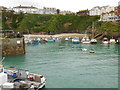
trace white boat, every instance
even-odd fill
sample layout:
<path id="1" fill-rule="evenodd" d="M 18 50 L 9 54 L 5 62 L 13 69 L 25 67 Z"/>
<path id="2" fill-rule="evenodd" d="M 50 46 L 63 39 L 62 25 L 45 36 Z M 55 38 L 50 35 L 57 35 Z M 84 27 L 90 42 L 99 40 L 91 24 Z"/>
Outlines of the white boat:
<path id="1" fill-rule="evenodd" d="M 65 41 L 68 41 L 69 39 L 70 38 L 65 38 Z"/>
<path id="2" fill-rule="evenodd" d="M 118 41 L 117 39 L 116 44 L 120 44 L 120 38 L 118 38 Z"/>
<path id="3" fill-rule="evenodd" d="M 82 48 L 82 51 L 87 51 L 87 49 L 86 48 Z"/>
<path id="4" fill-rule="evenodd" d="M 28 38 L 24 38 L 25 44 L 32 44 L 32 39 Z"/>
<path id="5" fill-rule="evenodd" d="M 108 38 L 104 38 L 102 42 L 102 44 L 110 44 L 110 41 L 108 41 Z"/>
<path id="6" fill-rule="evenodd" d="M 79 44 L 80 42 L 79 38 L 73 38 L 72 40 L 73 44 Z"/>
<path id="7" fill-rule="evenodd" d="M 96 44 L 97 42 L 97 40 L 95 39 L 91 39 L 90 42 L 90 44 Z"/>
<path id="8" fill-rule="evenodd" d="M 115 44 L 116 43 L 115 39 L 110 39 L 110 44 Z"/>
<path id="9" fill-rule="evenodd" d="M 15 89 L 24 88 L 28 89 L 32 87 L 33 88 L 39 89 L 44 87 L 46 83 L 46 78 L 42 75 L 31 73 L 30 74 L 28 70 L 17 69 L 19 70 L 15 69 L 17 68 L 11 67 L 7 69 L 3 69 L 5 68 L 1 65 L 0 66 L 0 85 L 2 89 L 6 88 L 10 88 L 13 89 L 13 88 Z"/>
<path id="10" fill-rule="evenodd" d="M 81 42 L 85 44 L 89 44 L 90 42 L 90 41 L 89 37 L 85 35 L 82 39 Z"/>

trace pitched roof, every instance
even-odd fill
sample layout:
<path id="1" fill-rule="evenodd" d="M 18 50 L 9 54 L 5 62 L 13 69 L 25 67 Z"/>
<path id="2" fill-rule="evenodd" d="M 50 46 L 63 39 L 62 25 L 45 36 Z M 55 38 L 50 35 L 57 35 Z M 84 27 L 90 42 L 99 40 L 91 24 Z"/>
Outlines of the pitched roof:
<path id="1" fill-rule="evenodd" d="M 27 8 L 38 9 L 36 7 L 30 6 L 23 6 L 19 5 L 21 6 L 17 6 L 13 8 Z"/>
<path id="2" fill-rule="evenodd" d="M 8 9 L 6 7 L 2 6 L 0 6 L 0 9 Z"/>

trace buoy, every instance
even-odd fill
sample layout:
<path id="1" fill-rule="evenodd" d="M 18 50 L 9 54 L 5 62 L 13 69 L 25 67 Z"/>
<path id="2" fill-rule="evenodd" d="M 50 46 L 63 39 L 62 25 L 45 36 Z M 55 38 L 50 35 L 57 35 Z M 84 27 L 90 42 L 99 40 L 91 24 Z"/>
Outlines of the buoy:
<path id="1" fill-rule="evenodd" d="M 87 49 L 85 48 L 83 48 L 82 51 L 87 51 Z"/>
<path id="2" fill-rule="evenodd" d="M 91 53 L 95 53 L 95 50 L 94 49 L 90 49 L 89 52 Z"/>

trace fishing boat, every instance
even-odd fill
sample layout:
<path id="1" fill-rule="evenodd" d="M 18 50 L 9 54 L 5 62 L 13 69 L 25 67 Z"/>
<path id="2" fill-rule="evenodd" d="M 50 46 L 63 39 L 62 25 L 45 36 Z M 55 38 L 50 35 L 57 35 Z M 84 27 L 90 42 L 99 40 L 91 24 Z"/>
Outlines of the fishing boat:
<path id="1" fill-rule="evenodd" d="M 90 49 L 89 52 L 90 53 L 95 53 L 95 50 L 94 49 Z"/>
<path id="2" fill-rule="evenodd" d="M 110 44 L 115 44 L 116 43 L 115 39 L 110 39 Z"/>
<path id="3" fill-rule="evenodd" d="M 79 38 L 75 37 L 77 38 L 73 38 L 72 41 L 73 44 L 79 44 L 80 42 Z"/>
<path id="4" fill-rule="evenodd" d="M 90 44 L 97 44 L 97 40 L 95 39 L 91 39 Z"/>
<path id="5" fill-rule="evenodd" d="M 27 90 L 31 88 L 34 89 L 39 89 L 44 87 L 46 83 L 46 78 L 42 75 L 31 73 L 30 74 L 28 70 L 19 69 L 13 68 L 15 67 L 10 67 L 6 69 L 5 69 L 3 65 L 0 65 L 0 87 L 1 85 L 0 89 L 4 89 L 8 88 L 13 89 L 21 89 L 19 88 L 27 89 Z"/>
<path id="6" fill-rule="evenodd" d="M 110 44 L 110 41 L 108 41 L 108 38 L 104 38 L 102 41 L 102 44 Z"/>
<path id="7" fill-rule="evenodd" d="M 85 35 L 82 39 L 81 42 L 85 44 L 90 44 L 90 40 L 88 36 L 86 36 L 86 33 Z"/>

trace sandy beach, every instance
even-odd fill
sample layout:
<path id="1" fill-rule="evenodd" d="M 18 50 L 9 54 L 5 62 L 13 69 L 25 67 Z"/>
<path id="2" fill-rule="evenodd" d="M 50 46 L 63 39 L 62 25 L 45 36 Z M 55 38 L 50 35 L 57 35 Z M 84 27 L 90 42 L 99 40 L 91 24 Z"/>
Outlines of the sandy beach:
<path id="1" fill-rule="evenodd" d="M 63 34 L 50 35 L 38 35 L 32 34 L 24 35 L 24 37 L 52 37 L 50 36 L 55 37 L 80 37 L 80 38 L 84 36 L 85 34 L 72 33 L 61 33 Z"/>

